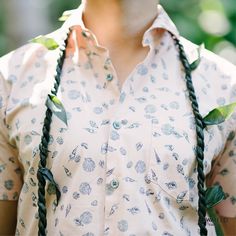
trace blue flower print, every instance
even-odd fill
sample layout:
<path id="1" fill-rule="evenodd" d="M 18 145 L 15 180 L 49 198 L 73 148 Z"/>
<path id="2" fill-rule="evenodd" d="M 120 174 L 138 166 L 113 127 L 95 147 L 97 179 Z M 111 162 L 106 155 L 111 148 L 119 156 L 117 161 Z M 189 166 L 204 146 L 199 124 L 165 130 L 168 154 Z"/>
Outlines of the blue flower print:
<path id="1" fill-rule="evenodd" d="M 79 192 L 80 190 L 81 194 L 85 195 L 89 195 L 90 194 L 92 189 L 91 188 L 89 184 L 85 182 L 81 183 L 81 184 L 79 188 Z"/>
<path id="2" fill-rule="evenodd" d="M 138 66 L 137 71 L 138 74 L 143 76 L 147 74 L 148 72 L 148 68 L 144 65 L 142 64 Z"/>
<path id="3" fill-rule="evenodd" d="M 120 231 L 122 232 L 126 232 L 128 229 L 128 222 L 125 220 L 122 220 L 118 221 L 118 226 L 117 226 Z"/>
<path id="4" fill-rule="evenodd" d="M 80 96 L 80 92 L 76 90 L 70 90 L 68 93 L 68 97 L 73 100 L 78 99 Z"/>
<path id="5" fill-rule="evenodd" d="M 83 163 L 83 168 L 86 172 L 90 172 L 94 171 L 95 167 L 95 163 L 92 158 L 85 158 L 84 162 Z"/>
<path id="6" fill-rule="evenodd" d="M 146 170 L 146 165 L 144 161 L 140 160 L 136 163 L 135 168 L 136 172 L 139 173 L 144 173 Z"/>
<path id="7" fill-rule="evenodd" d="M 13 180 L 6 180 L 4 184 L 4 185 L 7 190 L 11 190 L 13 188 L 14 184 Z"/>
<path id="8" fill-rule="evenodd" d="M 79 218 L 77 218 L 74 220 L 76 225 L 81 226 L 85 226 L 83 225 L 90 224 L 92 221 L 92 216 L 91 212 L 87 211 L 86 211 L 82 213 Z"/>
<path id="9" fill-rule="evenodd" d="M 144 107 L 146 108 L 144 108 L 146 113 L 155 113 L 157 110 L 155 105 L 151 104 L 148 105 Z"/>

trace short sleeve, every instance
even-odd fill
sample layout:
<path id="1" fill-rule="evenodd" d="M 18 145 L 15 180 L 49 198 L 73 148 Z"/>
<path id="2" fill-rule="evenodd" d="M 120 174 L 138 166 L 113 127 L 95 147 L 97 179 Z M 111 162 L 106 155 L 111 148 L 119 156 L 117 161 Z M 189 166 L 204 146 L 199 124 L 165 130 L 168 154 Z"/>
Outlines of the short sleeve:
<path id="1" fill-rule="evenodd" d="M 3 76 L 0 71 L 0 200 L 18 200 L 18 199 L 22 185 L 22 174 L 20 166 L 18 159 L 18 155 L 17 148 L 9 142 L 8 137 L 8 126 L 6 125 L 5 118 L 7 99 L 8 98 L 7 91 L 7 86 Z"/>
<path id="2" fill-rule="evenodd" d="M 227 217 L 236 217 L 236 111 L 231 118 L 229 124 L 227 139 L 223 150 L 219 156 L 216 159 L 213 165 L 211 176 L 209 181 L 209 185 L 212 186 L 215 184 L 220 184 L 227 196 L 227 198 L 221 202 L 216 205 L 215 208 L 217 212 L 220 216 Z"/>

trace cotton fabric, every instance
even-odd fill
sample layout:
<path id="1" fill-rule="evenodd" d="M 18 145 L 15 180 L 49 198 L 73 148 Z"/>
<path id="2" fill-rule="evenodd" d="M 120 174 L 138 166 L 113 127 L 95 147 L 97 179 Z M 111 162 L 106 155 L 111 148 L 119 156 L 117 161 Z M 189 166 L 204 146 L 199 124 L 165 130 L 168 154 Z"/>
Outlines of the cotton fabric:
<path id="1" fill-rule="evenodd" d="M 179 59 L 179 53 L 169 33 L 173 33 L 183 44 L 190 63 L 197 59 L 197 46 L 181 36 L 173 23 L 161 5 L 157 6 L 157 18 L 143 36 L 143 46 L 151 48 L 147 57 L 135 67 L 121 87 L 109 55 L 109 51 L 98 42 L 95 35 L 84 26 L 82 18 L 82 4 L 63 25 L 60 29 L 48 35 L 61 43 L 68 28 L 71 29 L 58 95 L 67 113 L 68 127 L 54 115 L 52 120 L 47 165 L 52 172 L 62 194 L 59 205 L 55 206 L 55 194 L 50 185 L 46 185 L 47 219 L 47 235 L 115 236 L 122 235 L 133 236 L 156 235 L 199 235 L 198 218 L 197 162 L 195 153 L 196 143 L 196 134 L 194 118 L 186 86 L 184 70 Z M 58 50 L 49 51 L 41 44 L 29 43 L 0 58 L 0 200 L 18 200 L 18 209 L 16 235 L 27 236 L 37 235 L 38 226 L 37 203 L 37 171 L 39 159 L 39 144 L 41 139 L 43 122 L 46 110 L 45 101 L 53 86 Z M 204 130 L 205 140 L 205 151 L 204 170 L 209 187 L 218 182 L 229 197 L 216 206 L 218 213 L 226 217 L 236 217 L 236 117 L 235 112 L 228 120 L 218 125 L 209 126 Z M 236 67 L 208 50 L 202 49 L 200 65 L 191 74 L 198 101 L 200 112 L 203 117 L 215 108 L 236 101 Z M 213 222 L 206 215 L 208 235 L 216 235 Z"/>

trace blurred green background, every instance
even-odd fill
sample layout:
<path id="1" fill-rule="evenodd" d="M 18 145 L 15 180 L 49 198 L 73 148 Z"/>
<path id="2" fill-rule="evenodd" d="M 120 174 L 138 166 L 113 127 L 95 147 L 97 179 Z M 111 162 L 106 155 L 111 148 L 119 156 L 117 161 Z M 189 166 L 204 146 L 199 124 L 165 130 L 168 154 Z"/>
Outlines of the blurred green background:
<path id="1" fill-rule="evenodd" d="M 162 5 L 170 16 L 177 26 L 181 34 L 188 39 L 197 44 L 205 43 L 206 48 L 211 50 L 232 62 L 236 65 L 236 0 L 161 0 Z M 81 2 L 77 0 L 68 0 L 64 1 L 52 0 L 0 0 L 0 56 L 16 48 L 25 43 L 30 39 L 40 34 L 45 34 L 61 26 L 61 22 L 56 21 L 60 17 L 63 11 L 76 8 Z"/>

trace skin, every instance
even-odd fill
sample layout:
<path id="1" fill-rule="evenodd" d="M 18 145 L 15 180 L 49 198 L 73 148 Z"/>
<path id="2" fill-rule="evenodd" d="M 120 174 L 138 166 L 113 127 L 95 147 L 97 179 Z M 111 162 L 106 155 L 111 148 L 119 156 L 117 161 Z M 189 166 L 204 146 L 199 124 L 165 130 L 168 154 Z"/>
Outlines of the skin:
<path id="1" fill-rule="evenodd" d="M 82 4 L 85 4 L 84 9 L 83 19 L 86 27 L 94 32 L 100 45 L 106 47 L 109 51 L 111 59 L 117 73 L 117 77 L 122 84 L 130 73 L 137 63 L 141 62 L 147 55 L 149 48 L 142 46 L 142 38 L 144 33 L 150 26 L 157 15 L 157 7 L 156 9 L 157 0 L 84 0 Z M 14 235 L 16 226 L 17 206 L 17 201 L 0 201 L 0 235 Z M 221 222 L 226 236 L 236 235 L 236 218 L 231 218 L 221 217 Z"/>
<path id="2" fill-rule="evenodd" d="M 0 201 L 0 235 L 6 236 L 15 235 L 16 222 L 17 214 L 17 201 Z"/>
<path id="3" fill-rule="evenodd" d="M 225 236 L 235 236 L 236 234 L 236 218 L 231 218 L 227 217 L 219 216 L 219 220 L 222 226 L 223 230 L 225 234 Z"/>
<path id="4" fill-rule="evenodd" d="M 149 28 L 156 17 L 158 13 L 157 10 L 157 1 L 155 0 L 142 1 L 132 0 L 83 0 L 84 10 L 83 18 L 85 26 L 93 32 L 96 36 L 99 44 L 107 48 L 113 65 L 116 71 L 118 80 L 122 84 L 137 64 L 144 60 L 149 51 L 149 47 L 142 47 L 142 40 L 144 32 Z"/>

